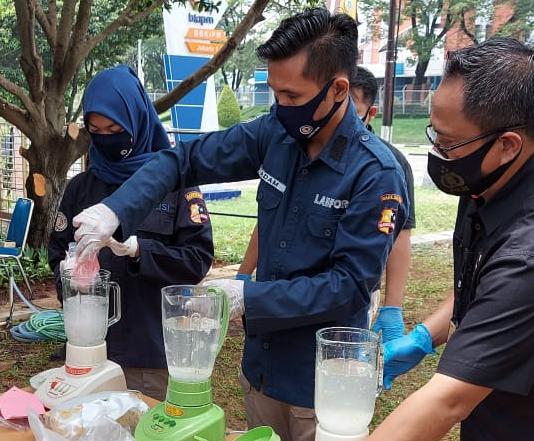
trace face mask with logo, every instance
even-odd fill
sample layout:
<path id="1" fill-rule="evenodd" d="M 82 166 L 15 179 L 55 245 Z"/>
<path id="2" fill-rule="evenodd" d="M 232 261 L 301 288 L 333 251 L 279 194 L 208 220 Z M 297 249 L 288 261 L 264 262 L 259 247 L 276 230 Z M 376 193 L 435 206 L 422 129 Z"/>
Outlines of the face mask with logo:
<path id="1" fill-rule="evenodd" d="M 311 139 L 314 136 L 327 124 L 339 108 L 344 101 L 335 102 L 328 114 L 319 120 L 314 120 L 313 117 L 321 103 L 325 98 L 334 80 L 332 78 L 317 95 L 305 104 L 298 106 L 287 106 L 277 105 L 276 113 L 277 117 L 290 136 L 297 140 L 303 141 Z"/>
<path id="2" fill-rule="evenodd" d="M 481 166 L 487 154 L 494 144 L 497 138 L 493 138 L 468 156 L 452 160 L 444 158 L 432 149 L 428 154 L 428 172 L 432 180 L 439 189 L 448 194 L 460 196 L 469 195 L 479 195 L 485 191 L 490 187 L 501 177 L 517 158 L 521 151 L 509 162 L 502 165 L 492 172 L 485 176 L 482 176 Z"/>
<path id="3" fill-rule="evenodd" d="M 117 162 L 129 156 L 133 149 L 132 138 L 128 132 L 124 131 L 116 134 L 100 134 L 90 133 L 91 139 L 96 149 L 109 160 L 113 162 Z"/>

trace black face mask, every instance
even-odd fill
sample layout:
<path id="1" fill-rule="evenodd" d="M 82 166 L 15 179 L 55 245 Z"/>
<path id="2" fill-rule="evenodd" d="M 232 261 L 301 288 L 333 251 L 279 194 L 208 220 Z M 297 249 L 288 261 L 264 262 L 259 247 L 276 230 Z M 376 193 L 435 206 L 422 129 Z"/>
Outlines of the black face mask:
<path id="1" fill-rule="evenodd" d="M 298 106 L 287 106 L 277 105 L 276 113 L 277 117 L 290 136 L 297 140 L 303 141 L 311 139 L 314 136 L 327 124 L 344 101 L 335 102 L 331 109 L 326 116 L 318 120 L 313 119 L 314 114 L 326 96 L 330 87 L 335 79 L 331 79 L 317 95 L 305 104 Z"/>
<path id="2" fill-rule="evenodd" d="M 448 194 L 460 196 L 467 195 L 479 195 L 485 191 L 490 187 L 501 177 L 517 158 L 521 151 L 509 162 L 502 165 L 486 176 L 482 176 L 481 166 L 487 154 L 498 138 L 494 138 L 484 144 L 474 152 L 467 156 L 452 160 L 443 158 L 433 150 L 428 153 L 428 172 L 432 180 L 439 189 Z"/>
<path id="3" fill-rule="evenodd" d="M 90 133 L 91 139 L 96 149 L 104 156 L 111 161 L 117 162 L 129 156 L 133 149 L 133 142 L 132 138 L 128 132 L 124 131 L 116 134 L 100 134 Z"/>

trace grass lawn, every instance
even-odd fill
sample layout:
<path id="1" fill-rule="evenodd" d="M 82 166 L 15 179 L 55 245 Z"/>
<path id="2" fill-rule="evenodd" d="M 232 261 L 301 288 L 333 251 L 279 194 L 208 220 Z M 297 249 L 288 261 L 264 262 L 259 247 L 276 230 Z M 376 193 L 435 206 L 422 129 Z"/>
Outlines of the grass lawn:
<path id="1" fill-rule="evenodd" d="M 416 187 L 416 216 L 417 228 L 413 231 L 413 235 L 453 230 L 457 207 L 457 198 L 445 194 L 435 189 Z M 213 229 L 216 258 L 217 262 L 237 263 L 241 261 L 255 223 L 255 219 L 245 219 L 215 215 L 211 215 Z M 240 198 L 225 201 L 211 202 L 207 203 L 209 211 L 237 214 L 257 215 L 257 207 L 254 190 L 250 189 L 243 192 Z"/>
<path id="2" fill-rule="evenodd" d="M 425 134 L 425 129 L 429 122 L 429 117 L 399 118 L 393 118 L 393 143 L 408 144 L 418 145 L 421 144 L 425 145 L 429 144 L 428 140 Z M 379 136 L 382 123 L 381 117 L 374 119 L 372 124 L 375 131 Z"/>
<path id="3" fill-rule="evenodd" d="M 417 247 L 414 251 L 411 274 L 408 282 L 405 304 L 405 321 L 408 328 L 419 322 L 440 303 L 451 287 L 452 275 L 451 247 L 444 245 L 437 245 L 432 247 Z M 219 404 L 225 411 L 229 427 L 233 429 L 244 429 L 246 422 L 238 376 L 238 372 L 244 336 L 240 322 L 233 322 L 223 348 L 217 360 L 212 382 L 215 402 Z M 29 378 L 36 373 L 56 365 L 49 362 L 48 358 L 57 345 L 50 343 L 21 343 L 13 341 L 6 331 L 0 331 L 0 391 L 6 390 L 13 385 L 21 387 L 27 386 Z M 391 391 L 384 391 L 377 401 L 372 427 L 378 424 L 401 402 L 408 396 L 427 382 L 433 374 L 440 355 L 429 357 L 416 368 L 406 375 L 397 379 Z M 444 440 L 455 441 L 459 439 L 458 430 L 454 429 Z"/>

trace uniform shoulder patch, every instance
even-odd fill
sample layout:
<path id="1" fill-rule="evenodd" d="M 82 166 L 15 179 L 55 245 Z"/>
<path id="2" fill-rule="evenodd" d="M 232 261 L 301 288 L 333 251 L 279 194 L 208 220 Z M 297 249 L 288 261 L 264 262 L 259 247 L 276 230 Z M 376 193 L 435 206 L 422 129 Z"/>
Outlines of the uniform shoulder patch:
<path id="1" fill-rule="evenodd" d="M 197 224 L 201 224 L 205 223 L 209 221 L 209 215 L 202 193 L 198 191 L 190 191 L 185 194 L 185 198 L 188 203 L 189 210 L 190 214 L 190 219 L 193 223 Z"/>
<path id="2" fill-rule="evenodd" d="M 378 230 L 382 233 L 389 235 L 395 231 L 396 222 L 398 207 L 403 201 L 402 196 L 394 193 L 386 193 L 380 196 L 382 207 L 377 225 Z"/>
<path id="3" fill-rule="evenodd" d="M 59 211 L 56 217 L 55 226 L 54 228 L 55 232 L 62 232 L 66 229 L 68 225 L 68 221 L 66 216 L 63 212 Z"/>

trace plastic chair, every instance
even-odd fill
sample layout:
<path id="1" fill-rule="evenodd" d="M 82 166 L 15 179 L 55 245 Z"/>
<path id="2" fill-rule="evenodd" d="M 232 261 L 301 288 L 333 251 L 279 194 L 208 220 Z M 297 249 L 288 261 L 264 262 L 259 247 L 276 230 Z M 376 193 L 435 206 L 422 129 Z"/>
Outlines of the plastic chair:
<path id="1" fill-rule="evenodd" d="M 0 246 L 0 264 L 9 269 L 10 279 L 13 276 L 11 267 L 8 264 L 10 260 L 15 260 L 22 274 L 25 283 L 29 291 L 30 300 L 33 296 L 32 290 L 28 279 L 20 260 L 23 254 L 28 234 L 34 206 L 34 202 L 30 199 L 26 198 L 19 198 L 16 203 L 9 225 L 5 242 L 12 242 L 16 245 L 13 247 Z M 11 293 L 9 301 L 13 301 Z"/>

